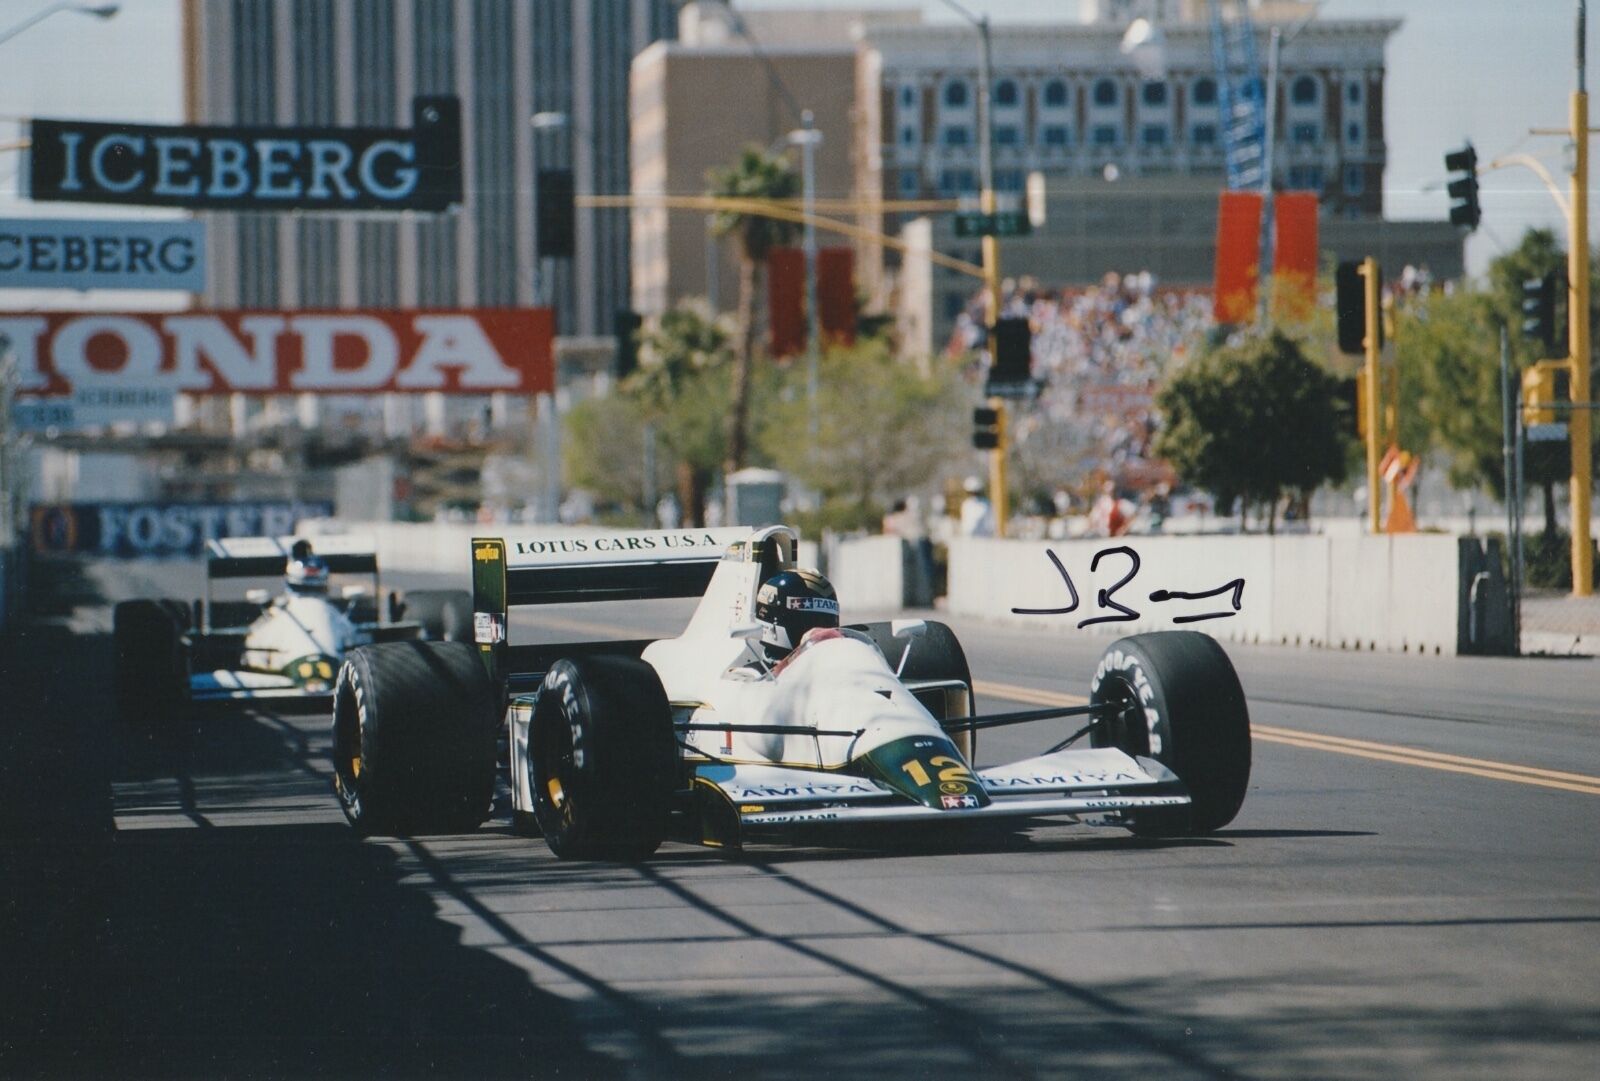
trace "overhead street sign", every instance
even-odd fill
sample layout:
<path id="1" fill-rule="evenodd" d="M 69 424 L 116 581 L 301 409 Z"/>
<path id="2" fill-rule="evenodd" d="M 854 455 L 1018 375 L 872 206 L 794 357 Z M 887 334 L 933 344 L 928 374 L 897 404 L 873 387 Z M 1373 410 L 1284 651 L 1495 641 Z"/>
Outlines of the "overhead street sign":
<path id="1" fill-rule="evenodd" d="M 990 235 L 1001 237 L 1015 237 L 1031 234 L 1032 228 L 1027 213 L 1019 209 L 990 214 L 979 211 L 959 211 L 954 214 L 954 229 L 956 237 L 963 238 Z"/>
<path id="2" fill-rule="evenodd" d="M 112 220 L 106 219 L 12 218 L 0 220 L 0 288 L 139 289 L 201 291 L 205 288 L 205 225 L 199 220 Z"/>
<path id="3" fill-rule="evenodd" d="M 412 129 L 308 127 L 165 126 L 44 119 L 31 121 L 28 181 L 32 200 L 163 206 L 215 210 L 316 211 L 385 210 L 442 211 L 462 201 L 460 101 L 454 95 L 414 98 Z"/>

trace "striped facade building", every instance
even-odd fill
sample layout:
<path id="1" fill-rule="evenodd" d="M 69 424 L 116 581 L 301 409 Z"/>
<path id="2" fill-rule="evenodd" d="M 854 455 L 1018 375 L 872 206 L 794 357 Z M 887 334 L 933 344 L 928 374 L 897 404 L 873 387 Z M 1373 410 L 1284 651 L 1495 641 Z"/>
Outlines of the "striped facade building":
<path id="1" fill-rule="evenodd" d="M 455 94 L 461 101 L 465 201 L 443 214 L 210 213 L 208 225 L 208 282 L 201 304 L 214 308 L 384 308 L 552 305 L 559 335 L 609 334 L 615 309 L 630 306 L 630 230 L 626 210 L 579 210 L 575 258 L 534 262 L 535 168 L 570 167 L 579 194 L 628 191 L 628 72 L 633 55 L 676 29 L 670 0 L 184 0 L 187 112 L 191 123 L 411 127 L 414 95 Z M 539 111 L 565 114 L 566 127 L 537 131 L 528 121 Z"/>

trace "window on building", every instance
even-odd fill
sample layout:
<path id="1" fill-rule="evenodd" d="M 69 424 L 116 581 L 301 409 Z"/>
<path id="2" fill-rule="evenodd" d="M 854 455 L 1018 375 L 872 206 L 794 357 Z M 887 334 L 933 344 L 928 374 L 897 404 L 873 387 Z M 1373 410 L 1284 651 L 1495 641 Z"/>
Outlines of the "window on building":
<path id="1" fill-rule="evenodd" d="M 916 89 L 911 86 L 904 86 L 901 91 L 901 102 L 902 106 L 909 109 L 915 107 L 917 103 L 917 96 Z"/>
<path id="2" fill-rule="evenodd" d="M 1216 105 L 1217 97 L 1217 85 L 1214 79 L 1208 78 L 1200 78 L 1193 84 L 1192 93 L 1193 104 L 1207 106 Z"/>
<path id="3" fill-rule="evenodd" d="M 920 192 L 920 176 L 917 170 L 902 170 L 900 174 L 899 189 L 902 197 L 914 197 Z"/>
<path id="4" fill-rule="evenodd" d="M 915 127 L 906 127 L 901 130 L 901 143 L 904 145 L 912 145 L 916 143 L 917 139 L 917 133 Z"/>
<path id="5" fill-rule="evenodd" d="M 1064 147 L 1070 144 L 1069 129 L 1062 125 L 1048 125 L 1042 129 L 1042 140 L 1045 145 L 1055 147 Z"/>
<path id="6" fill-rule="evenodd" d="M 965 107 L 968 102 L 968 89 L 966 83 L 961 80 L 952 80 L 944 87 L 944 102 L 947 107 Z"/>
<path id="7" fill-rule="evenodd" d="M 1004 169 L 995 171 L 994 177 L 995 189 L 1001 192 L 1020 192 L 1024 190 L 1024 175 L 1021 169 Z"/>
<path id="8" fill-rule="evenodd" d="M 1350 123 L 1347 127 L 1346 137 L 1348 142 L 1352 145 L 1359 145 L 1362 141 L 1362 130 L 1359 123 Z"/>
<path id="9" fill-rule="evenodd" d="M 1098 125 L 1093 130 L 1093 143 L 1098 146 L 1115 146 L 1118 141 L 1118 131 L 1115 126 L 1107 125 Z"/>
<path id="10" fill-rule="evenodd" d="M 969 130 L 963 126 L 948 126 L 943 131 L 943 143 L 947 146 L 969 146 L 970 138 Z"/>
<path id="11" fill-rule="evenodd" d="M 1068 94 L 1067 87 L 1064 81 L 1058 79 L 1049 81 L 1045 86 L 1043 96 L 1045 106 L 1051 108 L 1065 107 L 1068 102 Z"/>
<path id="12" fill-rule="evenodd" d="M 1241 83 L 1240 94 L 1246 101 L 1253 101 L 1264 102 L 1263 81 L 1258 77 L 1252 77 Z"/>
<path id="13" fill-rule="evenodd" d="M 1118 102 L 1118 91 L 1116 83 L 1110 79 L 1100 79 L 1094 84 L 1093 93 L 1093 103 L 1098 106 L 1115 106 Z"/>
<path id="14" fill-rule="evenodd" d="M 1349 195 L 1361 195 L 1364 190 L 1364 172 L 1361 166 L 1352 165 L 1346 167 L 1344 171 L 1344 190 Z"/>
<path id="15" fill-rule="evenodd" d="M 1141 89 L 1141 97 L 1144 105 L 1152 107 L 1165 106 L 1168 95 L 1167 83 L 1154 81 L 1144 83 Z"/>
<path id="16" fill-rule="evenodd" d="M 1166 146 L 1168 141 L 1168 129 L 1163 125 L 1145 125 L 1141 131 L 1141 142 L 1147 146 Z"/>
<path id="17" fill-rule="evenodd" d="M 1360 83 L 1355 80 L 1347 84 L 1346 91 L 1346 98 L 1349 103 L 1353 105 L 1360 103 L 1362 95 L 1362 88 Z"/>
<path id="18" fill-rule="evenodd" d="M 1323 171 L 1321 165 L 1298 165 L 1290 167 L 1289 174 L 1289 188 L 1296 190 L 1305 190 L 1321 192 L 1323 188 Z"/>
<path id="19" fill-rule="evenodd" d="M 1003 146 L 1015 146 L 1021 143 L 1020 131 L 1017 127 L 1009 125 L 1003 125 L 995 128 L 994 135 L 996 145 Z"/>
<path id="20" fill-rule="evenodd" d="M 1010 79 L 1002 79 L 995 84 L 994 92 L 995 104 L 1001 107 L 1013 107 L 1017 105 L 1020 97 L 1017 83 Z"/>
<path id="21" fill-rule="evenodd" d="M 939 188 L 942 195 L 949 196 L 970 193 L 978 190 L 975 175 L 972 170 L 960 169 L 946 169 L 941 172 L 939 180 Z"/>
<path id="22" fill-rule="evenodd" d="M 1312 76 L 1302 75 L 1294 80 L 1291 85 L 1291 101 L 1297 105 L 1314 105 L 1318 99 L 1318 89 L 1317 82 Z"/>
<path id="23" fill-rule="evenodd" d="M 1296 123 L 1291 130 L 1291 140 L 1297 144 L 1313 144 L 1319 141 L 1320 137 L 1319 125 L 1312 123 Z"/>
<path id="24" fill-rule="evenodd" d="M 1192 144 L 1209 146 L 1215 144 L 1217 140 L 1217 130 L 1214 124 L 1195 124 L 1191 130 L 1191 140 Z"/>

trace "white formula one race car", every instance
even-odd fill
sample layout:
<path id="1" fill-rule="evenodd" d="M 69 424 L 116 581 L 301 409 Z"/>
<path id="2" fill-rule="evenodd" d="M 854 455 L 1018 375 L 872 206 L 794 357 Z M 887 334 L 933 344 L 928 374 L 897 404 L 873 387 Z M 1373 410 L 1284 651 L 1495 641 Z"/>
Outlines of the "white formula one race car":
<path id="1" fill-rule="evenodd" d="M 1105 651 L 1083 706 L 975 717 L 971 677 L 962 649 L 949 627 L 919 620 L 839 627 L 833 591 L 820 575 L 794 567 L 796 537 L 788 528 L 689 530 L 473 542 L 475 643 L 400 643 L 357 649 L 340 669 L 333 716 L 336 787 L 348 819 L 365 832 L 415 832 L 476 827 L 490 812 L 497 730 L 504 724 L 514 827 L 541 834 L 559 858 L 638 859 L 670 837 L 730 849 L 766 835 L 850 825 L 1054 818 L 1120 824 L 1139 834 L 1170 835 L 1217 830 L 1233 819 L 1247 789 L 1251 752 L 1246 700 L 1230 661 L 1213 639 L 1193 632 L 1166 632 L 1122 638 Z M 508 641 L 508 610 L 514 605 L 694 596 L 702 599 L 681 636 L 657 640 L 516 646 Z M 1080 715 L 1085 727 L 1038 756 L 995 767 L 976 769 L 973 748 L 983 728 Z"/>
<path id="2" fill-rule="evenodd" d="M 264 537 L 216 539 L 206 542 L 206 597 L 189 602 L 140 598 L 115 605 L 113 626 L 117 701 L 123 719 L 147 726 L 182 717 L 190 703 L 274 698 L 327 700 L 345 652 L 358 646 L 411 638 L 470 639 L 470 595 L 464 590 L 413 591 L 388 597 L 388 620 L 380 615 L 377 557 L 370 539 L 330 535 L 316 540 Z M 284 590 L 275 597 L 265 588 L 248 589 L 241 600 L 213 600 L 213 586 L 216 581 L 279 578 Z M 334 596 L 330 582 L 334 575 L 370 576 L 370 585 L 348 584 Z"/>

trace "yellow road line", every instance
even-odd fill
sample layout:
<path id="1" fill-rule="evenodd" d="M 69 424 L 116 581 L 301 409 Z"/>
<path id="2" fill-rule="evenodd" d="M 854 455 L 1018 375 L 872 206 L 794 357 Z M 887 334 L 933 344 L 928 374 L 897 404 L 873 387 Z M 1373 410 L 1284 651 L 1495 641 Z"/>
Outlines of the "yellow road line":
<path id="1" fill-rule="evenodd" d="M 1329 735 L 1302 730 L 1252 723 L 1252 737 L 1262 741 L 1456 773 L 1600 796 L 1600 777 L 1538 768 Z M 975 691 L 1023 703 L 1050 706 L 1072 706 L 1086 704 L 1084 697 L 997 682 L 974 681 Z"/>
<path id="2" fill-rule="evenodd" d="M 1400 753 L 1442 764 L 1452 764 L 1471 767 L 1491 767 L 1500 771 L 1517 773 L 1549 780 L 1569 781 L 1592 786 L 1600 785 L 1600 778 L 1585 775 L 1490 761 L 1437 752 L 1353 739 L 1273 726 L 1252 724 L 1252 733 L 1257 736 L 1312 741 L 1328 744 L 1330 750 L 1373 751 L 1384 753 Z"/>

